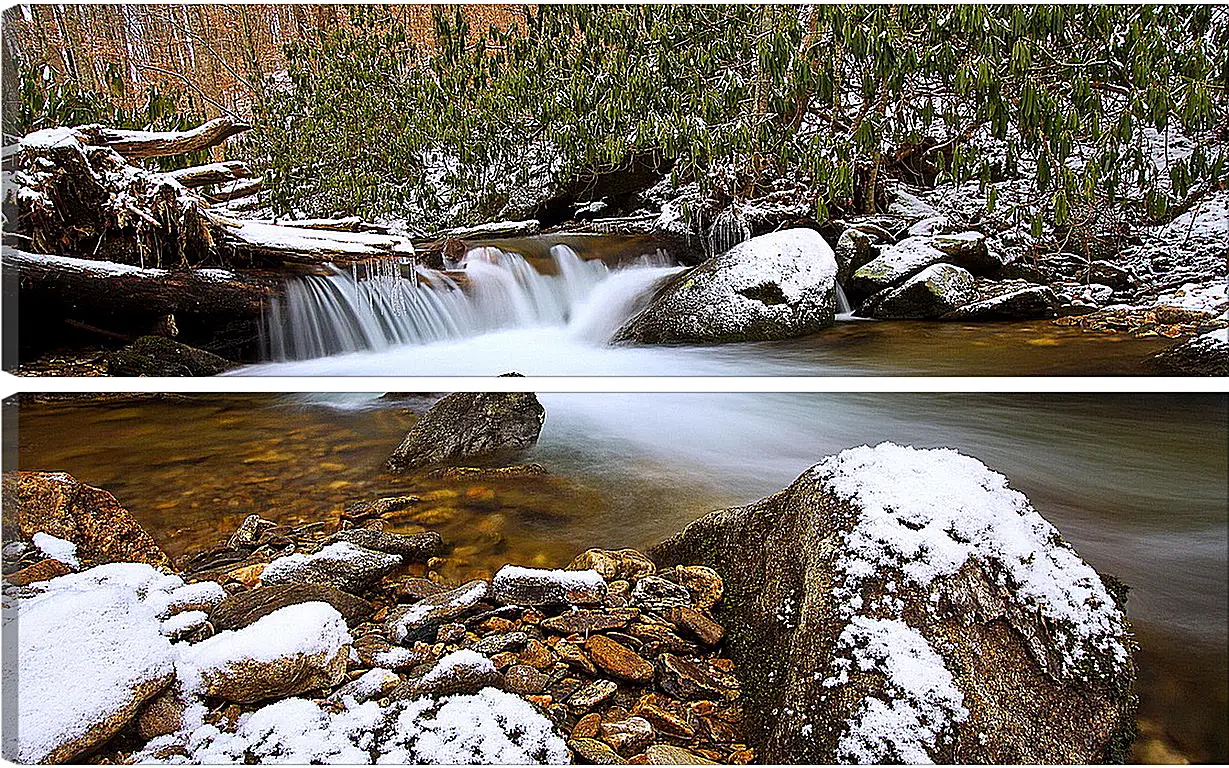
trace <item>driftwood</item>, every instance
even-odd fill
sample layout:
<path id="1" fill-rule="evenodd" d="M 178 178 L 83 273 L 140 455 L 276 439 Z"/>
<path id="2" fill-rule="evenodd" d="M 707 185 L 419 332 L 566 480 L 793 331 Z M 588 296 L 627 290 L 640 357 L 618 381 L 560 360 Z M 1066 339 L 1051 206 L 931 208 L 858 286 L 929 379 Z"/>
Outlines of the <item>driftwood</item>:
<path id="1" fill-rule="evenodd" d="M 257 178 L 249 181 L 231 183 L 221 189 L 205 194 L 206 199 L 213 203 L 217 203 L 244 198 L 259 192 L 263 186 L 263 179 Z"/>
<path id="2" fill-rule="evenodd" d="M 251 177 L 252 173 L 247 164 L 241 161 L 228 161 L 195 166 L 169 172 L 165 174 L 185 187 L 193 188 L 233 181 Z"/>
<path id="3" fill-rule="evenodd" d="M 220 117 L 187 131 L 168 131 L 162 132 L 116 129 L 96 124 L 81 126 L 75 129 L 85 135 L 87 142 L 94 145 L 111 147 L 126 158 L 134 159 L 178 155 L 191 153 L 218 145 L 231 136 L 247 131 L 252 127 L 228 117 Z"/>
<path id="4" fill-rule="evenodd" d="M 278 280 L 239 274 L 225 269 L 194 269 L 172 270 L 143 268 L 119 263 L 30 253 L 6 246 L 1 253 L 6 281 L 14 277 L 20 282 L 20 303 L 36 303 L 41 311 L 55 310 L 61 316 L 83 322 L 92 317 L 96 326 L 115 332 L 117 328 L 129 329 L 136 318 L 152 322 L 166 315 L 229 319 L 259 316 L 263 308 L 279 289 Z M 128 318 L 117 325 L 100 322 L 100 317 Z"/>

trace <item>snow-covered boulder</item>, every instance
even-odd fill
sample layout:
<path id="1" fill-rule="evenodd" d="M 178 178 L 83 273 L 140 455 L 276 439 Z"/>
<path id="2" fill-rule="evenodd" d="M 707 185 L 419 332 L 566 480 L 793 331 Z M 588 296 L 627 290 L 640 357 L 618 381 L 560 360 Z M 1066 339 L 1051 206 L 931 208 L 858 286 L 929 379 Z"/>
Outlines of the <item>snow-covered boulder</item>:
<path id="1" fill-rule="evenodd" d="M 1053 316 L 1059 303 L 1058 297 L 1054 290 L 1048 286 L 1018 281 L 1002 281 L 994 286 L 995 294 L 961 306 L 943 318 L 951 320 L 1002 320 L 1023 319 Z"/>
<path id="2" fill-rule="evenodd" d="M 170 560 L 153 539 L 109 492 L 86 485 L 64 472 L 20 472 L 4 474 L 4 489 L 6 516 L 15 513 L 16 526 L 22 537 L 28 539 L 40 533 L 70 542 L 76 547 L 72 556 L 86 567 L 113 562 L 141 562 L 156 566 L 167 566 Z"/>
<path id="3" fill-rule="evenodd" d="M 235 702 L 246 703 L 287 696 L 336 685 L 344 679 L 352 640 L 341 614 L 325 602 L 299 604 L 280 609 L 239 630 L 221 632 L 183 652 L 179 671 L 190 686 L 198 683 L 207 695 Z"/>
<path id="4" fill-rule="evenodd" d="M 490 586 L 487 581 L 474 580 L 453 589 L 431 595 L 411 605 L 399 606 L 389 612 L 385 625 L 390 640 L 395 643 L 410 643 L 430 637 L 439 626 L 467 615 L 490 596 Z"/>
<path id="5" fill-rule="evenodd" d="M 601 603 L 606 596 L 607 584 L 604 578 L 594 570 L 552 570 L 506 565 L 495 574 L 492 582 L 491 595 L 496 602 L 508 605 L 541 605 L 570 603 L 583 604 Z"/>
<path id="6" fill-rule="evenodd" d="M 892 245 L 882 247 L 876 257 L 854 270 L 843 286 L 851 301 L 857 303 L 868 297 L 900 284 L 906 279 L 935 264 L 946 262 L 963 268 L 975 275 L 983 275 L 993 272 L 1002 266 L 1001 262 L 989 253 L 984 236 L 975 231 L 947 235 L 923 236 L 914 235 Z"/>
<path id="7" fill-rule="evenodd" d="M 453 652 L 443 657 L 418 679 L 412 683 L 412 692 L 422 695 L 476 693 L 485 688 L 499 685 L 502 681 L 502 676 L 490 660 L 474 650 L 462 649 Z"/>
<path id="8" fill-rule="evenodd" d="M 720 573 L 726 589 L 714 617 L 727 628 L 726 648 L 741 670 L 744 712 L 756 714 L 749 723 L 760 760 L 776 763 L 1079 763 L 1120 761 L 1130 746 L 1134 715 L 1132 641 L 1118 595 L 1002 477 L 976 460 L 947 449 L 920 450 L 887 443 L 847 450 L 814 466 L 785 491 L 748 506 L 718 511 L 696 521 L 650 553 L 660 564 L 703 563 Z"/>
<path id="9" fill-rule="evenodd" d="M 867 300 L 859 311 L 862 316 L 884 319 L 930 319 L 940 317 L 969 302 L 978 298 L 974 277 L 966 269 L 946 263 L 939 263 L 926 268 L 897 287 L 886 289 Z"/>
<path id="10" fill-rule="evenodd" d="M 359 593 L 383 577 L 401 567 L 403 560 L 402 556 L 372 550 L 346 542 L 339 542 L 325 546 L 313 554 L 298 553 L 275 559 L 261 572 L 261 581 L 266 584 L 325 584 L 350 593 Z"/>
<path id="11" fill-rule="evenodd" d="M 843 285 L 847 283 L 854 272 L 877 257 L 877 245 L 881 242 L 881 238 L 875 234 L 855 228 L 851 228 L 844 231 L 839 237 L 834 251 L 834 255 L 838 266 L 837 281 Z"/>
<path id="12" fill-rule="evenodd" d="M 291 698 L 271 704 L 240 719 L 233 731 L 206 724 L 187 734 L 176 734 L 151 741 L 137 760 L 147 763 L 174 754 L 190 763 L 227 764 L 259 763 L 324 764 L 536 764 L 567 764 L 567 746 L 550 721 L 526 701 L 512 694 L 488 688 L 478 694 L 396 701 L 384 708 L 372 701 L 336 713 L 305 699 Z"/>
<path id="13" fill-rule="evenodd" d="M 799 227 L 752 238 L 670 280 L 644 308 L 630 319 L 615 333 L 613 341 L 649 343 L 702 343 L 769 340 L 791 338 L 812 333 L 832 324 L 835 318 L 837 265 L 831 247 L 816 231 Z"/>
<path id="14" fill-rule="evenodd" d="M 462 393 L 452 394 L 438 401 L 419 419 L 387 461 L 390 471 L 401 472 L 428 466 L 526 450 L 536 443 L 546 416 L 544 409 L 533 393 Z"/>
<path id="15" fill-rule="evenodd" d="M 143 704 L 156 696 L 174 680 L 176 652 L 166 634 L 163 618 L 174 601 L 169 595 L 184 586 L 182 580 L 143 564 L 126 563 L 105 565 L 28 587 L 4 610 L 5 636 L 15 638 L 16 654 L 4 664 L 5 687 L 19 705 L 12 708 L 13 728 L 6 727 L 6 757 L 20 763 L 71 762 L 114 736 L 137 716 Z"/>
<path id="16" fill-rule="evenodd" d="M 1229 329 L 1222 328 L 1199 335 L 1162 351 L 1153 356 L 1152 362 L 1166 372 L 1185 375 L 1224 376 L 1229 375 Z"/>

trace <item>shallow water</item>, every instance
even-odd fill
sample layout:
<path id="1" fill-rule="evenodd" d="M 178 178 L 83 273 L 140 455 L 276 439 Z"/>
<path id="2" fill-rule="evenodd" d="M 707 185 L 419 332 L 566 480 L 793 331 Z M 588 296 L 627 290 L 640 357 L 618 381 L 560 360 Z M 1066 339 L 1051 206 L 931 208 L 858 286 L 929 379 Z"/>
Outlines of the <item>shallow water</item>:
<path id="1" fill-rule="evenodd" d="M 1222 762 L 1229 758 L 1227 694 L 1229 475 L 1229 403 L 1224 396 L 1096 395 L 749 394 L 543 394 L 548 416 L 539 444 L 525 459 L 545 464 L 551 477 L 443 482 L 383 475 L 380 464 L 431 398 L 390 401 L 368 395 L 212 396 L 90 405 L 32 404 L 20 408 L 18 462 L 23 469 L 63 470 L 112 491 L 173 555 L 214 544 L 251 512 L 289 523 L 335 517 L 348 502 L 409 490 L 425 497 L 423 506 L 398 524 L 406 530 L 422 525 L 438 529 L 453 546 L 452 575 L 482 574 L 507 561 L 559 566 L 586 546 L 644 546 L 661 539 L 710 509 L 751 501 L 780 489 L 820 458 L 849 446 L 888 440 L 920 446 L 954 446 L 1004 473 L 1093 565 L 1133 586 L 1128 608 L 1141 642 L 1142 719 L 1194 760 Z"/>

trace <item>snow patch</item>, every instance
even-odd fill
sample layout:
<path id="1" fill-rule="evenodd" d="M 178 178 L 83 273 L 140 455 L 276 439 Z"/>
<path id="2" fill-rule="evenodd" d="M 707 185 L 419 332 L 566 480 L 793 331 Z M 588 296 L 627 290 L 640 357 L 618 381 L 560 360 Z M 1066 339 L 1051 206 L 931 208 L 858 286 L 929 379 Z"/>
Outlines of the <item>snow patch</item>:
<path id="1" fill-rule="evenodd" d="M 80 568 L 80 564 L 77 554 L 77 545 L 72 542 L 52 536 L 43 532 L 37 532 L 32 537 L 32 543 L 47 557 L 58 561 L 74 569 Z"/>

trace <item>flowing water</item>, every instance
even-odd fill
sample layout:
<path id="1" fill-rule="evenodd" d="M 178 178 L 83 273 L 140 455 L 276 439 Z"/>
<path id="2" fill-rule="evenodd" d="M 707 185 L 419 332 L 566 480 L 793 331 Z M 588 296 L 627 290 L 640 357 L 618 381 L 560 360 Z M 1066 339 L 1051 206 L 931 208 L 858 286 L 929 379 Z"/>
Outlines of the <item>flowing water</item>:
<path id="1" fill-rule="evenodd" d="M 1091 375 L 1144 373 L 1146 357 L 1170 343 L 1166 340 L 1095 334 L 1042 321 L 1003 323 L 875 322 L 854 320 L 838 285 L 838 324 L 805 338 L 779 342 L 691 346 L 643 346 L 609 343 L 616 330 L 644 304 L 660 281 L 679 270 L 668 254 L 640 239 L 619 247 L 617 238 L 591 238 L 550 245 L 551 240 L 513 241 L 520 252 L 485 246 L 472 249 L 452 272 L 419 269 L 410 276 L 382 273 L 365 280 L 344 272 L 292 279 L 265 319 L 266 362 L 237 370 L 238 375 L 332 376 L 343 375 L 495 375 L 513 370 L 528 375 L 823 375 L 925 374 L 946 375 Z"/>
<path id="2" fill-rule="evenodd" d="M 548 418 L 538 446 L 525 457 L 549 468 L 549 477 L 441 481 L 384 474 L 379 466 L 431 398 L 382 399 L 375 395 L 264 395 L 180 396 L 106 403 L 26 403 L 19 408 L 17 462 L 23 469 L 62 470 L 113 492 L 173 556 L 195 551 L 223 540 L 245 515 L 254 512 L 287 523 L 334 519 L 348 502 L 413 491 L 425 500 L 409 517 L 397 521 L 398 529 L 437 528 L 453 546 L 448 565 L 454 578 L 487 573 L 507 561 L 558 567 L 587 546 L 647 546 L 711 509 L 752 501 L 784 487 L 819 458 L 851 446 L 888 440 L 920 446 L 954 446 L 1004 473 L 1094 566 L 1132 585 L 1129 610 L 1141 644 L 1141 723 L 1147 733 L 1201 762 L 1229 760 L 1227 731 L 1229 531 L 1229 402 L 1224 396 L 1166 395 L 691 394 L 543 394 Z"/>

